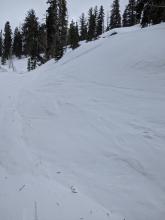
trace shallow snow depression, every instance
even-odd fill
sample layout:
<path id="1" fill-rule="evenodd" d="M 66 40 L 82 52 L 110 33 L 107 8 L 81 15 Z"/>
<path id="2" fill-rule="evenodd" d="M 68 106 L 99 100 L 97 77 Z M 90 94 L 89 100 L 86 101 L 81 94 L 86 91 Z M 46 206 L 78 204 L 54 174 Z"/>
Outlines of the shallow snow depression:
<path id="1" fill-rule="evenodd" d="M 112 32 L 108 32 L 95 42 L 85 43 L 74 51 L 68 51 L 64 57 L 56 64 L 53 60 L 34 71 L 29 73 L 17 74 L 23 71 L 22 63 L 15 61 L 17 72 L 8 72 L 7 68 L 0 70 L 0 219 L 7 220 L 54 220 L 76 220 L 80 219 L 89 220 L 146 220 L 163 220 L 165 215 L 165 86 L 165 46 L 164 42 L 165 30 L 165 23 L 145 29 L 139 29 L 138 27 L 119 29 L 117 35 L 110 36 Z"/>

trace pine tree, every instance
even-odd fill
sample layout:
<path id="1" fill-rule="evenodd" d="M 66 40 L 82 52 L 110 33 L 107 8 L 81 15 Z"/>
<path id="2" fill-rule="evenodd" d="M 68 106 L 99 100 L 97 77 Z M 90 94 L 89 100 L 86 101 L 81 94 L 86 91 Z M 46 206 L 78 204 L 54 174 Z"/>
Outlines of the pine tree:
<path id="1" fill-rule="evenodd" d="M 32 59 L 28 58 L 27 70 L 30 71 L 31 71 L 31 60 Z"/>
<path id="2" fill-rule="evenodd" d="M 100 6 L 99 15 L 98 13 L 97 22 L 97 28 L 96 33 L 97 31 L 97 36 L 101 35 L 104 31 L 104 19 L 105 13 L 104 15 L 104 10 L 103 6 Z"/>
<path id="3" fill-rule="evenodd" d="M 150 23 L 154 25 L 157 24 L 158 24 L 165 21 L 165 0 L 153 0 L 149 2 L 148 3 L 149 7 L 150 5 Z"/>
<path id="4" fill-rule="evenodd" d="M 33 57 L 37 57 L 39 54 L 38 46 L 38 42 L 39 32 L 38 31 L 39 27 L 38 18 L 37 18 L 34 10 L 32 9 L 30 10 L 29 10 L 26 17 L 22 28 L 23 36 L 23 51 L 24 55 Z"/>
<path id="5" fill-rule="evenodd" d="M 2 35 L 2 31 L 0 31 L 0 57 L 2 57 L 3 43 Z"/>
<path id="6" fill-rule="evenodd" d="M 119 0 L 114 0 L 112 6 L 111 14 L 110 19 L 110 29 L 116 28 L 120 28 L 121 26 L 121 18 L 119 6 Z"/>
<path id="7" fill-rule="evenodd" d="M 94 11 L 93 8 L 90 8 L 88 14 L 88 29 L 87 40 L 90 41 L 91 41 L 96 38 L 96 12 L 97 14 L 96 7 Z"/>
<path id="8" fill-rule="evenodd" d="M 77 39 L 78 45 L 80 40 L 79 29 L 78 22 L 76 22 L 75 31 L 76 41 Z"/>
<path id="9" fill-rule="evenodd" d="M 37 64 L 37 60 L 33 57 L 29 57 L 28 59 L 27 66 L 27 70 L 30 71 L 34 70 L 36 68 Z"/>
<path id="10" fill-rule="evenodd" d="M 60 42 L 59 55 L 58 59 L 59 59 L 63 56 L 65 48 L 66 48 L 67 44 L 67 31 L 68 27 L 67 10 L 67 5 L 66 0 L 60 0 L 59 3 L 59 28 L 58 26 L 59 30 L 59 33 L 60 37 L 59 35 Z"/>
<path id="11" fill-rule="evenodd" d="M 80 39 L 81 41 L 86 40 L 87 40 L 87 24 L 86 20 L 85 15 L 83 12 L 80 18 Z"/>
<path id="12" fill-rule="evenodd" d="M 17 28 L 16 27 L 14 33 L 13 46 L 13 50 L 12 51 L 15 56 L 19 58 L 21 58 L 22 54 L 22 35 L 19 29 Z"/>
<path id="13" fill-rule="evenodd" d="M 110 12 L 107 12 L 106 19 L 106 31 L 109 31 L 110 29 Z"/>
<path id="14" fill-rule="evenodd" d="M 6 22 L 4 30 L 4 34 L 3 47 L 3 58 L 5 59 L 9 59 L 10 55 L 11 56 L 12 40 L 12 31 L 10 25 L 10 23 L 8 22 Z"/>
<path id="15" fill-rule="evenodd" d="M 46 47 L 47 41 L 46 43 L 47 39 L 46 27 L 45 23 L 43 23 L 39 25 L 38 34 L 38 46 L 39 54 L 45 54 L 46 52 Z"/>
<path id="16" fill-rule="evenodd" d="M 137 0 L 136 5 L 136 18 L 139 24 L 141 21 L 141 19 L 144 6 L 144 1 L 142 0 Z"/>
<path id="17" fill-rule="evenodd" d="M 67 9 L 66 0 L 48 0 L 49 8 L 48 6 L 47 13 L 46 21 L 47 35 L 47 59 L 54 58 L 56 59 L 54 60 L 59 60 L 63 55 L 65 48 L 67 44 L 67 28 L 68 24 L 67 17 Z"/>
<path id="18" fill-rule="evenodd" d="M 123 27 L 127 27 L 135 25 L 137 23 L 136 18 L 136 1 L 134 0 L 129 0 L 129 1 L 128 5 L 127 5 L 125 10 L 123 14 L 123 19 L 122 24 L 123 22 Z"/>
<path id="19" fill-rule="evenodd" d="M 148 3 L 147 5 L 147 0 L 146 2 L 143 6 L 142 14 L 141 21 L 141 26 L 144 27 L 149 26 L 147 25 L 151 24 L 151 18 L 152 16 L 151 7 Z"/>
<path id="20" fill-rule="evenodd" d="M 95 6 L 94 11 L 94 18 L 93 22 L 94 28 L 93 26 L 94 32 L 94 38 L 95 40 L 98 36 L 97 33 L 97 29 L 98 15 L 98 8 L 99 7 Z"/>
<path id="21" fill-rule="evenodd" d="M 3 65 L 7 64 L 6 63 L 6 58 L 4 54 L 4 52 L 2 52 L 1 63 Z"/>
<path id="22" fill-rule="evenodd" d="M 70 48 L 75 49 L 79 46 L 79 35 L 78 26 L 77 22 L 76 25 L 73 20 L 72 20 L 70 24 L 69 30 L 69 34 L 68 39 L 69 37 L 69 42 Z"/>
<path id="23" fill-rule="evenodd" d="M 57 0 L 48 0 L 49 8 L 48 6 L 47 13 L 46 21 L 47 35 L 47 49 L 46 56 L 47 54 L 47 59 L 54 58 L 55 56 L 55 50 L 57 49 L 58 35 L 59 37 L 58 30 L 58 7 Z"/>
<path id="24" fill-rule="evenodd" d="M 38 18 L 37 18 L 34 10 L 32 9 L 30 10 L 29 10 L 26 17 L 22 28 L 23 36 L 23 49 L 24 55 L 29 56 L 30 56 L 30 60 L 34 62 L 36 64 L 38 60 L 39 54 L 39 27 Z M 33 65 L 33 67 L 30 67 L 30 70 L 33 70 L 36 65 Z M 29 67 L 29 59 L 28 61 L 28 69 Z"/>
<path id="25" fill-rule="evenodd" d="M 129 17 L 129 11 L 128 4 L 125 9 L 123 14 L 122 23 L 123 27 L 129 27 L 130 26 Z"/>
<path id="26" fill-rule="evenodd" d="M 165 21 L 165 0 L 137 0 L 136 13 L 137 11 L 137 18 L 140 22 L 141 20 L 141 26 L 144 27 L 148 26 L 150 24 L 157 24 Z"/>

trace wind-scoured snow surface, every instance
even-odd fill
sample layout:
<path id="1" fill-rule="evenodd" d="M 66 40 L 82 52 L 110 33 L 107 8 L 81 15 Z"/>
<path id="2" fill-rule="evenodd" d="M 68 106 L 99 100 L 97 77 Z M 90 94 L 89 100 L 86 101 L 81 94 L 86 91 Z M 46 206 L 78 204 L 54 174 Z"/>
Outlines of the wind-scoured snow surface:
<path id="1" fill-rule="evenodd" d="M 99 40 L 89 43 L 82 43 L 82 46 L 74 51 L 68 51 L 64 57 L 56 64 L 53 60 L 34 71 L 22 74 L 24 61 L 15 62 L 17 72 L 9 72 L 5 67 L 0 69 L 0 219 L 5 220 L 128 220 L 163 220 L 165 215 L 165 45 L 164 41 L 165 31 L 165 23 L 144 29 L 136 27 L 116 30 L 119 34 L 110 36 L 113 31 L 106 33 Z"/>

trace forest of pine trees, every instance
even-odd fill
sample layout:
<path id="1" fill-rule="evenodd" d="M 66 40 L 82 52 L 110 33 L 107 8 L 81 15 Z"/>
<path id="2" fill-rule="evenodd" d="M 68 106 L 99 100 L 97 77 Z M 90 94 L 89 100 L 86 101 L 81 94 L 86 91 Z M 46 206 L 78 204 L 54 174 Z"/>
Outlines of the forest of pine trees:
<path id="1" fill-rule="evenodd" d="M 149 25 L 150 24 L 154 25 L 159 23 L 165 21 L 165 0 L 137 0 L 136 7 L 137 17 L 138 21 L 140 21 L 142 27 L 145 27 Z"/>
<path id="2" fill-rule="evenodd" d="M 53 58 L 57 61 L 64 55 L 67 47 L 74 49 L 80 46 L 80 41 L 90 41 L 98 39 L 101 34 L 111 29 L 123 27 L 128 27 L 139 24 L 143 27 L 160 23 L 161 22 L 165 22 L 165 0 L 129 0 L 123 13 L 121 15 L 120 6 L 120 0 L 114 0 L 109 11 L 110 16 L 107 19 L 107 24 L 105 27 L 105 10 L 102 5 L 100 7 L 96 6 L 89 9 L 87 14 L 82 13 L 78 21 L 73 21 L 69 22 L 68 17 L 67 4 L 67 0 L 48 0 L 47 3 L 48 6 L 44 23 L 40 23 L 33 9 L 28 11 L 21 27 L 16 27 L 13 34 L 9 21 L 7 21 L 3 31 L 0 31 L 0 50 L 1 64 L 4 65 L 13 55 L 20 59 L 23 56 L 28 57 L 28 62 L 27 67 L 28 71 L 35 69 L 38 66 Z"/>

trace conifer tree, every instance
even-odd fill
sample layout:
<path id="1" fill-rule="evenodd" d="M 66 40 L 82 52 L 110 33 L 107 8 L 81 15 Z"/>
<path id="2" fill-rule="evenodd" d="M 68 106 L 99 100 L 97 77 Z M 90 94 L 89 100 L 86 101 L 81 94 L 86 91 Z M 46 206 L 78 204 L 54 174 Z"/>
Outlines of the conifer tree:
<path id="1" fill-rule="evenodd" d="M 103 6 L 100 6 L 99 13 L 97 19 L 97 28 L 96 33 L 97 31 L 97 36 L 101 35 L 104 31 L 104 18 L 105 14 L 104 16 L 104 10 Z"/>
<path id="2" fill-rule="evenodd" d="M 86 20 L 85 15 L 83 12 L 80 18 L 80 39 L 81 41 L 86 40 L 87 40 L 87 24 Z"/>
<path id="3" fill-rule="evenodd" d="M 47 37 L 46 27 L 45 23 L 41 23 L 43 24 L 39 24 L 38 37 L 38 46 L 39 54 L 44 54 L 46 53 Z"/>
<path id="4" fill-rule="evenodd" d="M 48 0 L 49 8 L 48 6 L 47 13 L 46 21 L 47 35 L 47 59 L 49 59 L 55 57 L 55 51 L 57 46 L 58 36 L 58 9 L 57 0 Z"/>
<path id="5" fill-rule="evenodd" d="M 122 19 L 122 23 L 123 27 L 129 27 L 130 26 L 129 19 L 129 10 L 128 5 L 127 5 L 124 11 Z"/>
<path id="6" fill-rule="evenodd" d="M 122 24 L 123 22 L 123 27 L 127 27 L 135 25 L 137 23 L 136 20 L 136 1 L 134 0 L 129 0 L 129 1 L 128 5 L 127 5 L 125 10 L 123 14 L 123 19 Z"/>
<path id="7" fill-rule="evenodd" d="M 13 49 L 12 51 L 15 56 L 19 58 L 21 58 L 22 54 L 22 35 L 19 29 L 16 27 L 14 33 L 13 45 Z"/>
<path id="8" fill-rule="evenodd" d="M 1 64 L 4 65 L 6 64 L 6 58 L 4 52 L 3 50 L 1 60 Z"/>
<path id="9" fill-rule="evenodd" d="M 94 28 L 93 26 L 94 32 L 94 37 L 93 35 L 94 39 L 97 39 L 98 35 L 97 36 L 97 32 L 98 18 L 98 8 L 99 7 L 95 6 L 94 11 L 94 17 L 93 22 Z"/>
<path id="10" fill-rule="evenodd" d="M 88 14 L 88 29 L 87 40 L 90 41 L 96 38 L 96 18 L 97 14 L 96 7 L 94 11 L 93 8 L 90 8 Z"/>
<path id="11" fill-rule="evenodd" d="M 30 10 L 29 10 L 26 17 L 22 28 L 23 36 L 23 49 L 24 55 L 29 56 L 30 56 L 30 68 L 29 65 L 29 61 L 28 59 L 28 64 L 29 70 L 32 70 L 36 68 L 37 60 L 38 62 L 39 52 L 39 27 L 38 18 L 37 18 L 34 10 L 32 9 Z"/>
<path id="12" fill-rule="evenodd" d="M 119 0 L 114 0 L 112 6 L 111 14 L 110 19 L 110 29 L 116 28 L 120 28 L 121 26 L 121 18 L 119 4 Z"/>
<path id="13" fill-rule="evenodd" d="M 37 57 L 38 55 L 38 30 L 39 26 L 38 19 L 36 16 L 35 12 L 32 8 L 31 10 L 29 10 L 26 17 L 22 28 L 23 36 L 23 49 L 24 55 L 33 57 Z"/>
<path id="14" fill-rule="evenodd" d="M 66 48 L 67 44 L 67 34 L 68 26 L 67 9 L 67 4 L 66 0 L 60 0 L 59 3 L 59 36 L 60 34 L 59 38 L 60 40 L 59 57 L 60 59 L 63 56 L 65 48 Z"/>
<path id="15" fill-rule="evenodd" d="M 12 41 L 12 31 L 10 25 L 11 24 L 7 21 L 5 25 L 4 32 L 3 48 L 3 58 L 5 59 L 9 59 L 11 55 Z"/>
<path id="16" fill-rule="evenodd" d="M 144 0 L 137 0 L 136 5 L 136 18 L 139 24 L 141 21 L 141 19 L 144 6 Z"/>
<path id="17" fill-rule="evenodd" d="M 0 57 L 2 57 L 2 53 L 3 45 L 2 32 L 1 30 L 0 33 Z"/>
<path id="18" fill-rule="evenodd" d="M 141 26 L 144 27 L 145 27 L 150 24 L 157 24 L 161 22 L 165 21 L 165 0 L 138 0 L 137 3 L 136 9 L 137 13 L 137 18 L 140 22 L 141 20 Z"/>
<path id="19" fill-rule="evenodd" d="M 27 69 L 30 73 L 31 69 L 31 59 L 29 57 L 28 59 Z"/>
<path id="20" fill-rule="evenodd" d="M 107 12 L 106 19 L 106 31 L 109 31 L 110 29 L 110 12 Z"/>
<path id="21" fill-rule="evenodd" d="M 70 48 L 75 49 L 79 46 L 79 33 L 78 26 L 77 22 L 76 25 L 73 20 L 72 20 L 70 24 L 69 30 L 69 34 L 68 39 L 69 37 L 69 42 Z"/>
<path id="22" fill-rule="evenodd" d="M 67 44 L 67 28 L 68 24 L 67 17 L 67 9 L 66 0 L 48 0 L 49 8 L 48 6 L 47 13 L 46 23 L 47 33 L 47 59 L 54 58 L 56 59 L 54 60 L 59 60 L 63 55 L 65 48 Z"/>

